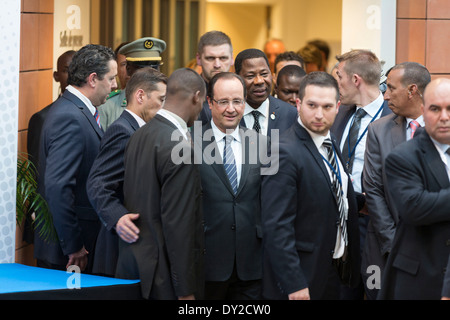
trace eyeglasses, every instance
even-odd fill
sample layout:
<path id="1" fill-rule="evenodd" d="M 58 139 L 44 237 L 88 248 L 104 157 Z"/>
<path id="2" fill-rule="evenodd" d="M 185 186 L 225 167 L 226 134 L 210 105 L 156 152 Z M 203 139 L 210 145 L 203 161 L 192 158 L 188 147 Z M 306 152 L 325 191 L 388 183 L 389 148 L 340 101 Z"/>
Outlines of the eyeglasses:
<path id="1" fill-rule="evenodd" d="M 221 107 L 226 107 L 231 103 L 232 106 L 242 106 L 245 102 L 244 100 L 240 99 L 234 99 L 230 101 L 231 100 L 217 100 L 213 99 L 211 100 L 215 102 Z"/>

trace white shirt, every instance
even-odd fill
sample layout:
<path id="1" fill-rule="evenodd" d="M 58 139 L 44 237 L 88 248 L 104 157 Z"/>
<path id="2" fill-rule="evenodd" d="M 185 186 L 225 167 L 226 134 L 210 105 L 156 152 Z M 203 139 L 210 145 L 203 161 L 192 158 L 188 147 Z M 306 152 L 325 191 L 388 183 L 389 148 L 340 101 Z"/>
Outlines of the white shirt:
<path id="1" fill-rule="evenodd" d="M 168 120 L 176 126 L 182 134 L 185 139 L 189 141 L 187 134 L 188 130 L 186 122 L 180 117 L 174 113 L 168 110 L 164 109 L 161 109 L 156 113 L 162 116 Z"/>
<path id="2" fill-rule="evenodd" d="M 449 147 L 450 149 L 450 145 L 440 143 L 434 139 L 430 137 L 434 144 L 445 166 L 449 180 L 450 182 L 450 155 L 447 153 L 446 152 Z"/>
<path id="3" fill-rule="evenodd" d="M 228 132 L 227 129 L 227 134 L 223 133 L 215 124 L 213 120 L 211 120 L 211 125 L 221 158 L 223 160 L 223 153 L 225 145 L 224 137 L 228 134 L 234 138 L 231 144 L 231 148 L 232 148 L 235 160 L 237 176 L 237 185 L 239 186 L 242 168 L 242 145 L 241 138 L 238 127 L 232 132 Z"/>
<path id="4" fill-rule="evenodd" d="M 66 88 L 69 92 L 73 94 L 81 100 L 87 107 L 92 114 L 94 116 L 96 109 L 96 108 L 88 98 L 77 89 L 71 85 L 68 85 Z"/>
<path id="5" fill-rule="evenodd" d="M 258 118 L 260 125 L 261 128 L 260 133 L 264 135 L 267 135 L 268 128 L 269 110 L 269 98 L 268 98 L 256 109 L 252 108 L 248 103 L 245 103 L 245 106 L 243 118 L 247 128 L 248 128 L 252 129 L 255 121 L 254 118 L 253 114 L 251 112 L 256 110 L 260 112 L 259 118 Z"/>
<path id="6" fill-rule="evenodd" d="M 360 193 L 362 192 L 361 179 L 362 172 L 363 170 L 365 149 L 366 145 L 367 131 L 366 132 L 357 145 L 355 151 L 355 155 L 353 164 L 352 179 L 353 186 L 355 191 Z M 366 129 L 369 124 L 376 115 L 374 121 L 380 117 L 382 112 L 377 113 L 383 104 L 384 100 L 382 93 L 380 92 L 379 96 L 373 101 L 369 104 L 363 107 L 367 114 L 361 119 L 361 123 L 358 136 L 358 140 Z M 348 135 L 350 127 L 353 121 L 354 115 L 349 119 L 343 134 L 340 147 L 342 152 L 345 143 L 348 143 Z"/>
<path id="7" fill-rule="evenodd" d="M 410 126 L 410 122 L 414 120 L 418 122 L 422 128 L 423 126 L 424 128 L 425 124 L 423 119 L 423 115 L 422 115 L 416 119 L 408 118 L 406 118 L 406 136 L 406 140 L 410 140 L 411 136 L 411 134 L 412 130 Z M 417 129 L 416 130 L 417 132 Z"/>
<path id="8" fill-rule="evenodd" d="M 133 112 L 127 109 L 124 110 L 126 111 L 132 115 L 133 117 L 137 122 L 139 126 L 140 127 L 141 127 L 147 123 L 143 120 L 143 119 Z"/>
<path id="9" fill-rule="evenodd" d="M 323 145 L 324 140 L 328 137 L 331 141 L 330 132 L 325 136 L 314 133 L 304 126 L 299 116 L 298 121 L 303 128 L 305 128 L 310 135 L 312 139 L 320 154 L 326 159 L 328 159 L 328 154 L 327 149 Z M 347 196 L 348 184 L 348 177 L 345 173 L 344 168 L 338 157 L 336 157 L 337 163 L 339 167 L 339 171 L 341 174 L 341 185 L 343 193 L 344 206 L 346 214 L 348 218 L 348 200 Z M 345 249 L 345 243 L 340 231 L 341 231 L 341 227 L 339 225 L 336 239 L 336 243 L 333 255 L 334 259 L 340 258 L 343 254 Z M 331 182 L 334 178 L 334 174 L 325 160 L 324 159 L 325 168 L 326 166 Z"/>

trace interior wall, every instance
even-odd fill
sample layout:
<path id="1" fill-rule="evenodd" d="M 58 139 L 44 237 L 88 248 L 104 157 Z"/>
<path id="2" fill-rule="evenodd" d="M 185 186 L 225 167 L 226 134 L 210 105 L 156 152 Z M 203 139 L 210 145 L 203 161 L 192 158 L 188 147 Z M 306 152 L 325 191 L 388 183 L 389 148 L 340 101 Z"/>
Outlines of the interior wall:
<path id="1" fill-rule="evenodd" d="M 223 31 L 229 35 L 232 40 L 235 55 L 242 50 L 251 47 L 262 49 L 267 38 L 279 38 L 283 40 L 288 50 L 297 51 L 309 40 L 320 38 L 328 42 L 331 50 L 329 65 L 333 63 L 335 54 L 340 53 L 341 39 L 342 0 L 280 0 L 276 1 L 265 1 L 245 3 L 208 1 L 206 5 L 206 16 L 205 31 L 217 29 Z M 266 6 L 271 6 L 271 22 L 269 30 L 266 21 Z"/>
<path id="2" fill-rule="evenodd" d="M 241 51 L 248 48 L 262 48 L 266 39 L 267 28 L 265 19 L 266 13 L 266 5 L 262 4 L 217 3 L 206 3 L 205 32 L 213 30 L 219 30 L 227 34 L 232 39 L 233 51 L 234 57 Z"/>

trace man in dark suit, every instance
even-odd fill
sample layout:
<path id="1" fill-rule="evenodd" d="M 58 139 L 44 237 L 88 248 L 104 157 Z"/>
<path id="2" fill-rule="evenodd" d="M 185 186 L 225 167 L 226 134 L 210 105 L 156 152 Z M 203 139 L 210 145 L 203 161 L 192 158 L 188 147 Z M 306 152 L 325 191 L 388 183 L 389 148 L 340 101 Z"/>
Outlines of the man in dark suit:
<path id="1" fill-rule="evenodd" d="M 116 276 L 122 278 L 140 279 L 142 295 L 144 299 L 198 299 L 203 297 L 204 276 L 203 263 L 204 237 L 203 233 L 201 205 L 201 184 L 199 171 L 193 160 L 193 154 L 188 129 L 198 118 L 206 93 L 204 81 L 193 69 L 183 68 L 173 72 L 168 81 L 165 102 L 154 118 L 135 133 L 130 139 L 125 152 L 124 197 L 125 207 L 131 212 L 138 212 L 140 218 L 134 221 L 139 230 L 139 238 L 136 242 L 130 243 L 119 240 L 119 255 Z"/>
<path id="2" fill-rule="evenodd" d="M 41 110 L 33 114 L 30 119 L 28 124 L 27 141 L 27 148 L 28 158 L 33 164 L 36 171 L 36 178 L 39 174 L 38 170 L 39 162 L 39 150 L 42 128 L 48 112 L 53 104 L 53 102 Z M 75 51 L 69 50 L 62 54 L 57 61 L 57 70 L 52 74 L 55 81 L 60 83 L 60 95 L 62 95 L 67 87 L 68 69 Z M 24 225 L 23 240 L 29 243 L 34 243 L 34 229 L 32 226 L 31 212 L 27 217 Z"/>
<path id="3" fill-rule="evenodd" d="M 88 199 L 86 188 L 86 181 L 93 162 L 98 152 L 103 131 L 99 125 L 96 107 L 105 102 L 107 97 L 116 84 L 117 65 L 113 50 L 99 45 L 87 45 L 79 50 L 73 57 L 72 62 L 69 67 L 68 86 L 62 96 L 57 100 L 49 111 L 43 127 L 40 149 L 39 178 L 39 190 L 46 200 L 53 217 L 53 221 L 60 243 L 45 243 L 36 232 L 35 239 L 35 257 L 38 261 L 38 265 L 61 269 L 74 265 L 87 272 L 91 272 L 96 237 L 99 229 L 98 218 Z"/>
<path id="4" fill-rule="evenodd" d="M 156 113 L 161 108 L 166 92 L 167 77 L 158 71 L 150 67 L 146 67 L 135 72 L 128 82 L 126 90 L 127 107 L 117 120 L 108 128 L 101 141 L 99 153 L 93 164 L 87 183 L 87 190 L 90 201 L 102 223 L 96 245 L 93 273 L 111 276 L 115 275 L 118 251 L 118 235 L 126 242 L 133 242 L 137 240 L 139 232 L 133 222 L 139 217 L 139 213 L 130 213 L 123 204 L 123 186 L 124 166 L 123 161 L 127 142 L 136 130 L 152 119 Z"/>
<path id="5" fill-rule="evenodd" d="M 203 134 L 198 137 L 194 131 L 194 142 L 201 141 L 203 158 L 200 167 L 203 195 L 203 206 L 205 237 L 205 299 L 261 299 L 262 257 L 262 236 L 260 210 L 261 165 L 258 157 L 251 161 L 259 153 L 258 146 L 264 144 L 266 137 L 246 128 L 238 128 L 245 106 L 245 83 L 236 73 L 223 72 L 214 76 L 209 83 L 208 100 L 212 115 L 212 121 L 203 126 Z"/>
<path id="6" fill-rule="evenodd" d="M 246 49 L 238 54 L 235 60 L 235 72 L 242 77 L 246 85 L 247 93 L 246 104 L 243 117 L 241 121 L 241 125 L 246 127 L 255 129 L 258 133 L 271 137 L 275 131 L 279 136 L 294 123 L 297 117 L 296 109 L 289 104 L 272 96 L 272 75 L 267 57 L 261 50 L 255 49 Z"/>
<path id="7" fill-rule="evenodd" d="M 220 31 L 213 30 L 205 33 L 199 39 L 196 57 L 197 65 L 201 67 L 201 77 L 203 78 L 208 89 L 209 82 L 215 74 L 222 72 L 229 72 L 234 63 L 233 50 L 231 40 L 228 35 Z M 202 110 L 199 115 L 199 120 L 201 120 L 203 124 L 209 123 L 212 117 L 208 102 L 205 100 Z"/>
<path id="8" fill-rule="evenodd" d="M 426 86 L 432 80 L 426 67 L 414 62 L 405 62 L 392 67 L 387 77 L 387 89 L 384 96 L 394 113 L 381 118 L 369 125 L 367 135 L 367 144 L 364 157 L 363 184 L 366 195 L 367 208 L 369 217 L 365 244 L 362 257 L 362 274 L 369 278 L 372 273 L 367 273 L 369 266 L 376 266 L 380 268 L 378 275 L 383 273 L 387 257 L 391 249 L 398 218 L 398 213 L 393 205 L 393 200 L 389 195 L 384 165 L 387 156 L 397 145 L 411 139 L 419 126 L 424 126 L 422 111 L 423 100 L 422 95 Z M 375 299 L 380 286 L 379 277 L 374 276 L 375 283 L 371 282 L 370 288 L 366 292 L 368 299 Z"/>
<path id="9" fill-rule="evenodd" d="M 364 245 L 368 221 L 364 191 L 362 187 L 362 177 L 368 125 L 379 118 L 392 113 L 384 99 L 379 87 L 381 75 L 381 63 L 375 54 L 367 50 L 352 50 L 336 57 L 339 62 L 336 73 L 339 86 L 340 98 L 342 103 L 334 124 L 331 129 L 336 138 L 344 159 L 344 163 L 348 169 L 357 198 L 360 215 L 359 221 L 361 240 L 361 251 Z M 364 299 L 365 281 L 363 281 L 359 288 L 353 289 L 343 288 L 342 299 Z"/>
<path id="10" fill-rule="evenodd" d="M 42 127 L 45 120 L 47 114 L 53 104 L 52 103 L 43 109 L 37 112 L 30 118 L 28 126 L 27 141 L 27 150 L 29 155 L 29 159 L 33 162 L 37 169 L 39 162 L 39 147 Z M 57 65 L 57 70 L 53 72 L 53 77 L 55 81 L 60 83 L 61 96 L 63 94 L 67 86 L 68 72 L 69 66 L 76 51 L 71 50 L 65 52 L 58 58 Z"/>
<path id="11" fill-rule="evenodd" d="M 415 138 L 400 145 L 389 154 L 385 163 L 385 167 L 389 191 L 399 215 L 399 222 L 397 226 L 391 251 L 388 258 L 382 280 L 378 299 L 412 300 L 416 299 L 425 300 L 430 299 L 437 300 L 441 298 L 445 270 L 450 252 L 449 240 L 450 230 L 450 89 L 450 79 L 439 78 L 430 82 L 426 88 L 424 94 L 423 116 L 425 124 L 425 130 Z"/>
<path id="12" fill-rule="evenodd" d="M 298 121 L 280 137 L 279 150 L 279 169 L 276 174 L 263 176 L 262 189 L 263 254 L 264 258 L 263 297 L 270 299 L 338 299 L 340 279 L 348 285 L 354 286 L 358 284 L 360 263 L 358 223 L 356 202 L 350 178 L 347 174 L 336 143 L 329 130 L 339 109 L 339 94 L 337 82 L 332 76 L 324 72 L 312 72 L 306 76 L 302 82 L 297 106 L 299 114 Z"/>

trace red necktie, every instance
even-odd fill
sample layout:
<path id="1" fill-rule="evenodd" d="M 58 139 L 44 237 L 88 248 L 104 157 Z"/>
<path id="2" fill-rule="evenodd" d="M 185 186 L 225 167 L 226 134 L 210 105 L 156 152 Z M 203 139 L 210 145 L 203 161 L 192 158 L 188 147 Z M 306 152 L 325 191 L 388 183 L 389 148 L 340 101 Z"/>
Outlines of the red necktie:
<path id="1" fill-rule="evenodd" d="M 410 121 L 409 125 L 411 129 L 411 133 L 410 137 L 411 139 L 413 138 L 416 131 L 420 126 L 420 125 L 417 121 L 413 120 L 411 121 Z"/>

